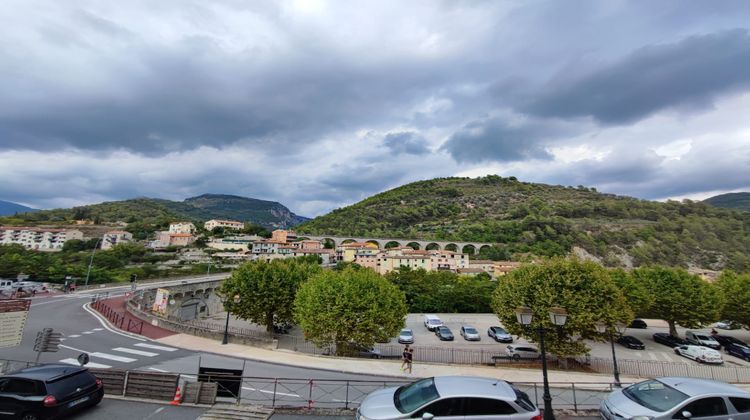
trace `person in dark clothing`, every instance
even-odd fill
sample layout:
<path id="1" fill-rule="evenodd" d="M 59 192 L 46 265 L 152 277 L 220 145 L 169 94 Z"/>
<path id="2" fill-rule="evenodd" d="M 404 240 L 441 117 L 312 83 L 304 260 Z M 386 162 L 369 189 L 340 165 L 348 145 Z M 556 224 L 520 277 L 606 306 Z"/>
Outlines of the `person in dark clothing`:
<path id="1" fill-rule="evenodd" d="M 413 354 L 414 350 L 413 348 L 409 348 L 407 353 L 406 358 L 408 373 L 412 374 Z"/>

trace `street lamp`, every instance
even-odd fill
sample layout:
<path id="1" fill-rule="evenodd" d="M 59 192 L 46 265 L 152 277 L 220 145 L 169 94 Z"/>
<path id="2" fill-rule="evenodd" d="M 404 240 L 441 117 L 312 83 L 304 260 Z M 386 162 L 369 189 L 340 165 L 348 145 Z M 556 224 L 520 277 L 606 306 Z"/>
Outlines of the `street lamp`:
<path id="1" fill-rule="evenodd" d="M 624 332 L 626 327 L 623 323 L 617 322 L 614 326 L 610 326 L 604 323 L 598 323 L 597 328 L 598 332 L 603 333 L 608 333 L 611 346 L 612 355 L 613 361 L 613 372 L 615 381 L 614 386 L 619 388 L 621 385 L 617 363 L 614 343 L 614 339 L 613 334 L 615 329 L 620 333 Z"/>
<path id="2" fill-rule="evenodd" d="M 230 300 L 227 298 L 224 303 L 225 303 L 225 308 L 227 312 L 227 314 L 224 334 L 222 342 L 223 346 L 224 345 L 228 344 L 228 326 L 229 322 L 230 312 L 228 308 L 226 308 L 226 304 Z M 235 295 L 233 299 L 234 304 L 239 304 L 241 300 L 241 298 L 239 295 Z"/>
<path id="3" fill-rule="evenodd" d="M 93 260 L 95 252 L 101 241 L 100 237 L 95 244 L 94 248 L 93 248 L 88 267 L 85 282 L 85 286 L 87 286 L 89 281 L 90 272 L 92 267 Z"/>
<path id="4" fill-rule="evenodd" d="M 544 420 L 554 420 L 555 418 L 552 410 L 551 397 L 548 378 L 546 351 L 544 338 L 546 330 L 540 322 L 538 329 L 540 340 L 540 345 L 542 358 L 543 378 L 543 386 L 544 390 L 543 394 L 544 408 L 543 416 Z M 556 326 L 563 326 L 566 322 L 568 314 L 565 309 L 558 307 L 554 307 L 549 309 L 549 315 L 551 323 Z M 533 312 L 531 308 L 527 307 L 518 307 L 515 311 L 518 323 L 526 327 L 530 326 L 533 319 Z"/>

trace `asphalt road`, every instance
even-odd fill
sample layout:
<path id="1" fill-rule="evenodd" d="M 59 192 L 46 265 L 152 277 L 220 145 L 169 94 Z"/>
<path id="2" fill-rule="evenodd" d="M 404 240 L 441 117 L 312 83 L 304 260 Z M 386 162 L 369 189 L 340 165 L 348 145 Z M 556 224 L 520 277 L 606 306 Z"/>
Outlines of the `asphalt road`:
<path id="1" fill-rule="evenodd" d="M 114 420 L 132 420 L 136 419 L 151 420 L 195 420 L 208 409 L 205 408 L 181 405 L 182 406 L 175 406 L 135 401 L 128 401 L 106 398 L 99 405 L 85 409 L 72 416 L 67 418 L 71 420 L 97 420 L 101 419 Z"/>

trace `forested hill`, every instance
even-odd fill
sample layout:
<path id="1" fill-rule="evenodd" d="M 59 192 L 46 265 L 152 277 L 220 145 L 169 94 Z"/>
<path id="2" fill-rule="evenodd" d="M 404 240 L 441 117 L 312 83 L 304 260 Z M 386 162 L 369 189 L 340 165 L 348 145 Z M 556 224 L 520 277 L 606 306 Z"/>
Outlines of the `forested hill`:
<path id="1" fill-rule="evenodd" d="M 706 202 L 717 207 L 736 209 L 747 211 L 750 211 L 750 192 L 741 192 L 737 193 L 730 193 L 718 195 L 704 200 Z"/>
<path id="2" fill-rule="evenodd" d="M 575 250 L 578 254 L 587 252 L 608 266 L 637 266 L 657 264 L 718 270 L 728 268 L 742 271 L 750 269 L 750 213 L 718 208 L 702 202 L 656 202 L 599 193 L 594 188 L 558 186 L 521 182 L 512 177 L 487 176 L 480 178 L 442 178 L 412 183 L 381 193 L 355 204 L 316 218 L 297 227 L 297 231 L 313 234 L 348 235 L 494 242 L 501 244 L 490 256 L 522 258 L 532 255 L 566 255 Z"/>
<path id="3" fill-rule="evenodd" d="M 69 222 L 73 220 L 89 219 L 99 223 L 116 222 L 120 221 L 128 223 L 161 223 L 180 220 L 203 221 L 211 219 L 228 219 L 248 222 L 268 228 L 292 227 L 308 219 L 297 215 L 278 202 L 228 195 L 206 194 L 200 196 L 189 198 L 181 202 L 159 199 L 141 198 L 76 207 L 69 209 L 59 209 L 20 214 L 15 216 L 0 218 L 0 224 L 49 224 Z"/>

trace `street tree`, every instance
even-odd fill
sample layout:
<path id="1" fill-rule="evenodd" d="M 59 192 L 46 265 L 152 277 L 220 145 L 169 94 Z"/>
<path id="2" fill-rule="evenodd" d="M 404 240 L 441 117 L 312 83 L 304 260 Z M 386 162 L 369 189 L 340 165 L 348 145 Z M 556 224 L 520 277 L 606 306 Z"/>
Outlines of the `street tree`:
<path id="1" fill-rule="evenodd" d="M 229 278 L 223 282 L 218 291 L 220 295 L 225 297 L 225 308 L 240 318 L 265 326 L 269 333 L 273 332 L 274 325 L 281 325 L 293 322 L 293 305 L 298 286 L 321 269 L 318 265 L 305 260 L 295 259 L 284 259 L 268 262 L 260 260 L 246 263 L 234 270 Z M 240 296 L 239 304 L 233 301 L 234 296 Z"/>
<path id="2" fill-rule="evenodd" d="M 641 314 L 645 317 L 663 319 L 668 323 L 670 335 L 677 336 L 676 325 L 678 324 L 686 328 L 699 328 L 708 323 L 717 321 L 720 317 L 724 301 L 719 288 L 688 272 L 683 269 L 656 266 L 636 269 L 632 273 L 635 280 L 645 286 L 649 293 L 654 299 L 653 304 Z"/>
<path id="3" fill-rule="evenodd" d="M 610 277 L 608 271 L 596 263 L 555 257 L 537 264 L 524 265 L 502 278 L 493 296 L 492 305 L 495 312 L 508 331 L 512 334 L 526 337 L 539 343 L 540 326 L 546 330 L 545 343 L 548 350 L 561 356 L 572 356 L 586 353 L 589 349 L 583 340 L 589 338 L 603 340 L 604 336 L 597 331 L 597 324 L 602 323 L 613 327 L 617 322 L 629 322 L 633 316 L 625 297 Z M 568 319 L 564 326 L 558 327 L 552 324 L 548 312 L 554 307 L 563 307 L 568 313 Z M 527 328 L 517 322 L 515 311 L 520 306 L 530 307 L 533 312 L 532 324 Z"/>
<path id="4" fill-rule="evenodd" d="M 725 301 L 721 317 L 726 319 L 735 321 L 746 326 L 750 326 L 750 305 L 747 304 L 750 302 L 750 273 L 740 274 L 730 270 L 722 272 L 715 284 L 722 293 Z"/>
<path id="5" fill-rule="evenodd" d="M 341 271 L 325 270 L 316 274 L 299 288 L 295 302 L 295 319 L 304 332 L 306 338 L 321 347 L 336 346 L 337 355 L 347 355 L 353 344 L 369 348 L 375 342 L 395 336 L 403 326 L 407 311 L 404 295 L 398 288 L 380 275 L 369 269 L 359 269 L 347 268 Z"/>
<path id="6" fill-rule="evenodd" d="M 622 269 L 618 268 L 610 271 L 610 275 L 615 283 L 623 293 L 629 305 L 635 316 L 639 316 L 649 309 L 654 302 L 654 298 L 642 283 L 635 280 L 632 274 Z"/>

